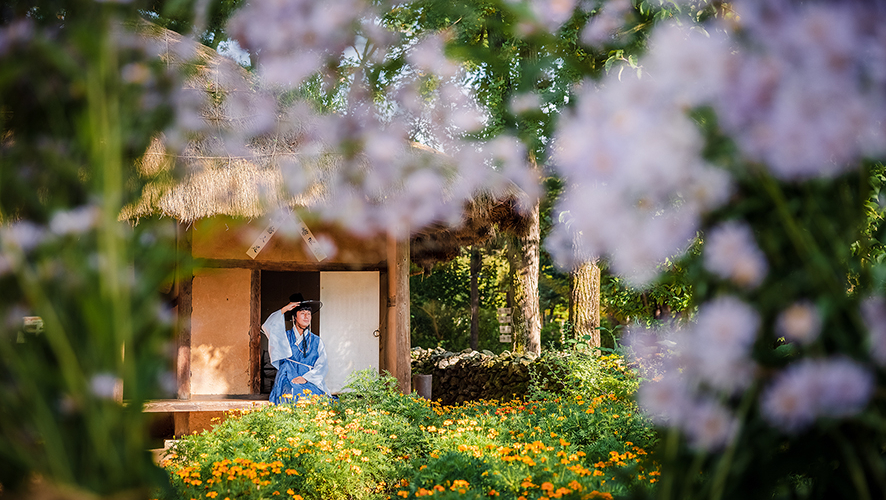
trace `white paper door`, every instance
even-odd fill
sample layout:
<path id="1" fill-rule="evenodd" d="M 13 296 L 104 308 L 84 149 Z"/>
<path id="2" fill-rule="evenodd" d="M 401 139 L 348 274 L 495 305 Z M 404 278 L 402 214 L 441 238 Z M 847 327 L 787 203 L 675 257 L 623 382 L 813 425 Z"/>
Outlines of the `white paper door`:
<path id="1" fill-rule="evenodd" d="M 340 392 L 352 372 L 371 368 L 377 371 L 379 364 L 379 338 L 374 335 L 379 328 L 379 271 L 351 272 L 331 272 L 320 272 L 320 299 L 323 304 L 320 314 L 320 333 L 328 354 L 329 372 L 326 378 L 326 384 L 332 393 Z"/>

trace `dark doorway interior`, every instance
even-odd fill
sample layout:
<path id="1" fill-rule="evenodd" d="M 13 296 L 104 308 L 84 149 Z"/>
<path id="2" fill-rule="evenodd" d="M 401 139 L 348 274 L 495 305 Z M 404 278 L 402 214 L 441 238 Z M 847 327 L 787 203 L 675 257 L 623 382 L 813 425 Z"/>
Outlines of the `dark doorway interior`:
<path id="1" fill-rule="evenodd" d="M 261 321 L 264 322 L 270 314 L 286 305 L 289 301 L 289 296 L 299 291 L 306 299 L 320 300 L 320 272 L 312 272 L 261 271 Z M 277 370 L 271 365 L 268 353 L 268 344 L 266 336 L 261 334 L 261 394 L 269 394 L 272 389 Z M 322 335 L 319 329 L 319 315 L 314 315 L 312 319 L 311 331 L 318 335 Z M 291 323 L 287 323 L 287 327 L 291 327 Z"/>

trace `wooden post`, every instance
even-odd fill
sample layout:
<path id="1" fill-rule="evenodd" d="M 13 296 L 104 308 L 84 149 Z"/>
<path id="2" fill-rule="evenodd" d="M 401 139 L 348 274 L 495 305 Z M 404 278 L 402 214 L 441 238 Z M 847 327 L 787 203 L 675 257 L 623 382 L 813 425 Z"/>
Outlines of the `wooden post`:
<path id="1" fill-rule="evenodd" d="M 261 392 L 260 381 L 261 357 L 261 272 L 258 268 L 251 271 L 250 311 L 249 352 L 248 356 L 249 362 L 249 386 L 251 394 L 257 394 Z"/>
<path id="2" fill-rule="evenodd" d="M 387 333 L 385 354 L 387 370 L 398 379 L 400 390 L 405 394 L 409 394 L 411 390 L 411 345 L 410 332 L 409 249 L 409 244 L 408 240 L 399 241 L 392 236 L 388 236 L 387 247 L 388 275 L 388 296 Z"/>
<path id="3" fill-rule="evenodd" d="M 191 326 L 193 271 L 191 267 L 191 232 L 180 223 L 177 226 L 177 252 L 178 256 L 177 271 L 178 294 L 177 299 L 177 322 L 178 338 L 177 361 L 177 378 L 178 386 L 177 395 L 179 399 L 190 400 L 191 392 L 191 375 L 190 371 L 191 351 Z"/>

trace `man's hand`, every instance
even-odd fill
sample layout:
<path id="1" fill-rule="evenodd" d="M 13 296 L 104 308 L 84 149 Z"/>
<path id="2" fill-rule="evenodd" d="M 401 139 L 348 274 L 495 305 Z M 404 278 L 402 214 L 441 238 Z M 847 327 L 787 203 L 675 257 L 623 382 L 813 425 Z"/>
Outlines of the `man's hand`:
<path id="1" fill-rule="evenodd" d="M 300 305 L 300 302 L 291 302 L 285 306 L 281 309 L 281 312 L 285 314 L 286 313 L 294 309 Z"/>
<path id="2" fill-rule="evenodd" d="M 307 383 L 307 381 L 304 377 L 300 376 L 299 376 L 292 380 L 292 383 L 297 384 L 303 384 Z"/>

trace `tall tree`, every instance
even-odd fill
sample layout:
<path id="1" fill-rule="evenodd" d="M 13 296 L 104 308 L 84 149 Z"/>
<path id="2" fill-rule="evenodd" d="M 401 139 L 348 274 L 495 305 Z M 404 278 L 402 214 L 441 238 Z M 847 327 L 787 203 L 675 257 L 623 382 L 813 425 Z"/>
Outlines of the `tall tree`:
<path id="1" fill-rule="evenodd" d="M 589 345 L 596 347 L 601 345 L 600 332 L 599 328 L 601 324 L 600 309 L 601 273 L 596 260 L 582 262 L 576 267 L 571 276 L 570 305 L 569 315 L 573 330 L 573 335 L 575 339 L 587 338 Z"/>
<path id="2" fill-rule="evenodd" d="M 471 283 L 470 299 L 471 319 L 470 344 L 471 349 L 476 350 L 479 348 L 479 322 L 480 306 L 479 283 L 479 275 L 482 269 L 482 261 L 479 248 L 474 245 L 471 249 L 470 271 Z"/>

